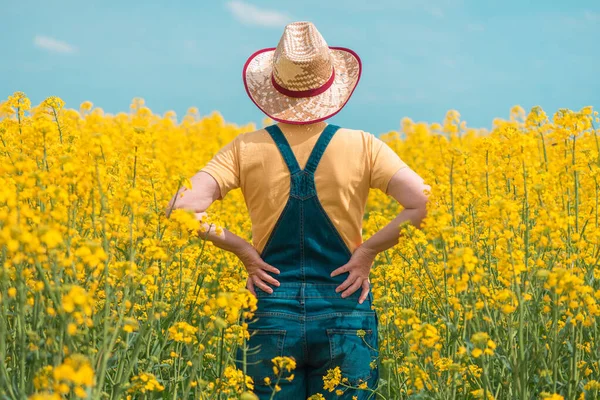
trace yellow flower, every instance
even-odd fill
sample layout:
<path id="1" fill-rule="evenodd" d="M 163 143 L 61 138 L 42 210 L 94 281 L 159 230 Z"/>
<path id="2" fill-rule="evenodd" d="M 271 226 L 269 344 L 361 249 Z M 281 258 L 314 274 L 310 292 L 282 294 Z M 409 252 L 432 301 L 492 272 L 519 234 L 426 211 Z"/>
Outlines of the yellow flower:
<path id="1" fill-rule="evenodd" d="M 139 392 L 137 393 L 155 392 L 159 392 L 164 390 L 164 385 L 160 384 L 154 375 L 150 373 L 143 372 L 133 377 L 131 381 L 132 385 L 128 390 L 128 392 L 132 393 Z"/>
<path id="2" fill-rule="evenodd" d="M 329 392 L 333 392 L 336 388 L 341 382 L 342 377 L 340 368 L 337 365 L 335 368 L 327 370 L 327 374 L 323 378 L 324 384 L 323 388 L 329 391 Z"/>
<path id="3" fill-rule="evenodd" d="M 235 189 L 202 213 L 175 211 L 167 218 L 166 207 L 178 188 L 191 188 L 191 177 L 234 137 L 258 129 L 253 123 L 242 126 L 229 123 L 218 113 L 203 116 L 193 107 L 180 119 L 172 112 L 157 114 L 141 99 L 134 99 L 129 110 L 112 115 L 86 101 L 74 111 L 54 96 L 33 107 L 26 95 L 18 91 L 0 103 L 0 309 L 5 309 L 0 324 L 18 329 L 25 320 L 25 335 L 7 335 L 5 364 L 17 366 L 24 350 L 49 364 L 8 371 L 15 382 L 31 377 L 31 398 L 74 398 L 94 393 L 90 381 L 111 391 L 113 362 L 137 356 L 136 367 L 115 370 L 129 385 L 121 398 L 151 397 L 183 370 L 190 372 L 171 394 L 177 398 L 187 385 L 208 398 L 253 398 L 254 382 L 227 357 L 248 338 L 248 325 L 257 310 L 257 299 L 245 287 L 246 271 L 237 256 L 201 239 L 211 226 L 220 235 L 227 229 L 253 244 L 252 219 L 248 212 L 242 188 Z M 391 392 L 401 397 L 434 397 L 450 386 L 457 387 L 457 397 L 485 396 L 479 387 L 465 387 L 464 382 L 482 381 L 484 366 L 501 371 L 497 349 L 509 356 L 524 351 L 526 357 L 535 361 L 535 349 L 514 341 L 521 318 L 528 330 L 538 332 L 545 351 L 563 353 L 574 342 L 584 390 L 576 396 L 597 396 L 599 363 L 594 358 L 596 322 L 600 316 L 598 249 L 600 230 L 595 222 L 600 178 L 597 114 L 592 107 L 548 113 L 537 106 L 528 111 L 514 105 L 505 119 L 495 118 L 486 130 L 470 128 L 453 109 L 439 122 L 416 122 L 405 116 L 395 131 L 384 132 L 379 138 L 429 184 L 426 214 L 418 227 L 407 221 L 397 227 L 403 239 L 376 259 L 370 275 L 380 330 L 377 349 L 363 348 L 373 354 L 368 366 L 385 365 Z M 371 190 L 366 201 L 362 238 L 340 234 L 357 246 L 396 218 L 402 207 L 382 190 Z M 282 385 L 294 379 L 295 363 L 280 360 L 272 364 Z M 343 371 L 333 372 L 323 383 L 330 394 L 350 384 Z M 511 392 L 513 381 L 503 372 L 490 376 L 490 387 L 506 386 Z M 96 382 L 93 367 L 109 360 L 104 382 Z M 552 369 L 533 370 L 530 379 L 543 381 L 552 376 Z M 559 376 L 569 376 L 569 363 L 557 365 Z M 253 146 L 239 148 L 242 161 L 253 150 Z M 349 186 L 366 183 L 370 174 L 361 175 Z M 559 398 L 559 394 L 545 393 L 538 397 Z M 86 351 L 85 363 L 74 351 Z M 367 335 L 364 330 L 356 329 L 357 338 Z"/>
<path id="4" fill-rule="evenodd" d="M 85 112 L 91 110 L 93 106 L 92 102 L 88 101 L 84 101 L 80 106 L 80 110 L 81 112 Z"/>
<path id="5" fill-rule="evenodd" d="M 584 389 L 587 391 L 591 391 L 596 390 L 596 391 L 600 390 L 600 382 L 596 380 L 590 380 L 584 385 Z"/>
<path id="6" fill-rule="evenodd" d="M 90 315 L 92 312 L 92 306 L 93 300 L 86 291 L 82 287 L 73 285 L 70 289 L 69 292 L 62 297 L 62 307 L 64 311 L 68 313 L 72 313 L 76 311 L 81 311 L 85 315 Z"/>
<path id="7" fill-rule="evenodd" d="M 564 400 L 564 398 L 563 396 L 558 394 L 553 394 L 541 392 L 541 398 L 545 400 Z"/>
<path id="8" fill-rule="evenodd" d="M 37 393 L 28 397 L 28 400 L 61 400 L 62 398 L 61 394 L 55 393 Z"/>
<path id="9" fill-rule="evenodd" d="M 72 336 L 76 334 L 77 332 L 77 325 L 73 323 L 69 323 L 67 329 L 67 333 Z"/>
<path id="10" fill-rule="evenodd" d="M 87 398 L 87 393 L 83 388 L 78 386 L 78 387 L 75 388 L 74 391 L 77 397 L 82 398 Z"/>
<path id="11" fill-rule="evenodd" d="M 198 328 L 190 325 L 186 322 L 176 322 L 173 326 L 169 328 L 169 337 L 173 340 L 177 342 L 191 343 L 197 341 L 196 335 Z"/>
<path id="12" fill-rule="evenodd" d="M 48 248 L 55 248 L 60 244 L 64 241 L 63 240 L 62 235 L 57 231 L 51 229 L 47 231 L 42 235 L 41 240 L 44 244 L 46 244 Z"/>
<path id="13" fill-rule="evenodd" d="M 53 109 L 58 110 L 63 109 L 64 105 L 65 104 L 63 100 L 55 96 L 51 96 L 44 100 L 43 105 L 44 105 Z"/>
<path id="14" fill-rule="evenodd" d="M 274 369 L 281 370 L 285 369 L 288 372 L 290 372 L 296 368 L 296 362 L 294 358 L 285 356 L 283 357 L 279 357 L 279 356 L 272 359 L 272 363 L 274 364 Z M 276 375 L 279 372 L 275 372 Z"/>
<path id="15" fill-rule="evenodd" d="M 474 348 L 471 353 L 473 357 L 477 358 L 481 356 L 483 354 L 483 350 L 482 350 L 479 348 Z"/>

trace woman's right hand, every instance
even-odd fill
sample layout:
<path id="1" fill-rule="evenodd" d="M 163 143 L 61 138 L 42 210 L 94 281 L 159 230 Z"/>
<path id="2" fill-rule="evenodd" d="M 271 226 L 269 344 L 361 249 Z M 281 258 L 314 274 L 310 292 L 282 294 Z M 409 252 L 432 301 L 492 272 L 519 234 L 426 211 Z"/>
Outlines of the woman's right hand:
<path id="1" fill-rule="evenodd" d="M 268 293 L 272 293 L 273 289 L 266 284 L 268 283 L 278 287 L 280 283 L 268 273 L 280 274 L 279 270 L 263 261 L 259 254 L 253 246 L 248 243 L 248 246 L 242 251 L 237 254 L 244 265 L 248 273 L 247 285 L 246 286 L 248 290 L 256 296 L 255 286 Z"/>

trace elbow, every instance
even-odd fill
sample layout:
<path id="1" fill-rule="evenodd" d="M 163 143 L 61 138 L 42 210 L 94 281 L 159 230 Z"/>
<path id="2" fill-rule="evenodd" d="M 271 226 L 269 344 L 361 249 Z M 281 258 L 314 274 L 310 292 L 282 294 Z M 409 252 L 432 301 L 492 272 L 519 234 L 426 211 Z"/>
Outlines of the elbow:
<path id="1" fill-rule="evenodd" d="M 426 205 L 425 205 L 420 208 L 419 209 L 419 218 L 417 228 L 421 229 L 422 227 L 422 223 L 426 217 L 427 215 L 427 210 Z"/>
<path id="2" fill-rule="evenodd" d="M 202 199 L 192 198 L 189 196 L 183 196 L 177 193 L 171 200 L 168 204 L 165 213 L 166 217 L 168 218 L 174 210 L 185 210 L 190 211 L 194 213 L 200 213 L 205 212 L 210 204 L 207 205 Z"/>
<path id="3" fill-rule="evenodd" d="M 424 206 L 413 209 L 414 212 L 413 217 L 412 219 L 411 217 L 412 226 L 413 224 L 415 228 L 420 229 L 422 228 L 422 223 L 427 215 L 427 211 L 425 206 Z"/>
<path id="4" fill-rule="evenodd" d="M 415 222 L 414 224 L 416 228 L 421 229 L 422 227 L 422 223 L 426 217 L 428 213 L 427 206 L 429 199 L 430 198 L 426 195 L 425 195 L 416 208 L 415 217 Z"/>

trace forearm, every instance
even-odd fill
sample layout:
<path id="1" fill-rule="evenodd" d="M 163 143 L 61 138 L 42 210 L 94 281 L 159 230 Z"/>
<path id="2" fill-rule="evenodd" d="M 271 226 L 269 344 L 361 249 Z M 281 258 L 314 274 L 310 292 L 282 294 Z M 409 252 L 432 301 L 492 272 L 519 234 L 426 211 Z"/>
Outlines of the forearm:
<path id="1" fill-rule="evenodd" d="M 390 248 L 398 244 L 400 237 L 402 236 L 400 232 L 400 225 L 407 221 L 419 229 L 420 225 L 426 214 L 425 206 L 418 208 L 407 208 L 403 210 L 391 221 L 362 244 L 362 248 L 374 254 L 377 254 Z"/>
<path id="2" fill-rule="evenodd" d="M 207 232 L 200 232 L 198 236 L 213 243 L 217 247 L 233 253 L 243 261 L 245 258 L 249 257 L 251 253 L 256 251 L 250 243 L 241 237 L 222 227 L 222 232 L 220 235 L 216 233 L 216 228 L 212 224 Z"/>
<path id="3" fill-rule="evenodd" d="M 201 223 L 202 229 L 198 231 L 198 236 L 203 239 L 211 242 L 216 246 L 224 250 L 229 251 L 235 254 L 241 259 L 252 253 L 252 251 L 256 252 L 253 246 L 245 240 L 224 228 L 217 228 L 214 224 L 210 224 L 210 221 L 202 222 L 207 215 L 206 211 L 218 195 L 214 194 L 212 198 L 205 195 L 201 192 L 199 193 L 191 191 L 185 188 L 181 188 L 170 200 L 165 211 L 167 218 L 171 215 L 171 212 L 178 209 L 195 212 L 196 217 Z"/>

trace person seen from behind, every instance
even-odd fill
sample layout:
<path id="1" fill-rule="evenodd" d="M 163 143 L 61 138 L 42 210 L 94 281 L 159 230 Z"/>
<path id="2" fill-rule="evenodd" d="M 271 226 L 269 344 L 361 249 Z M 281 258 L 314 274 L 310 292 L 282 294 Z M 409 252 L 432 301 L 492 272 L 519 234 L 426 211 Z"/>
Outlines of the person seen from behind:
<path id="1" fill-rule="evenodd" d="M 280 380 L 275 398 L 303 400 L 320 393 L 327 399 L 370 399 L 379 382 L 377 313 L 372 307 L 369 275 L 376 256 L 397 244 L 401 238 L 399 226 L 406 221 L 418 228 L 426 214 L 429 187 L 385 142 L 367 132 L 326 123 L 345 106 L 360 79 L 362 66 L 359 56 L 351 49 L 329 46 L 311 22 L 295 22 L 286 26 L 277 47 L 259 50 L 250 57 L 243 68 L 243 81 L 250 99 L 276 123 L 258 130 L 241 134 L 221 149 L 191 180 L 192 188 L 180 190 L 169 203 L 169 209 L 192 210 L 200 218 L 214 201 L 223 199 L 230 190 L 240 188 L 245 198 L 252 224 L 252 244 L 226 229 L 219 235 L 211 228 L 205 237 L 216 246 L 234 253 L 244 265 L 248 273 L 246 288 L 257 297 L 257 309 L 252 320 L 247 321 L 250 339 L 237 352 L 237 366 L 253 378 L 255 394 L 261 399 L 271 399 L 275 377 L 271 359 L 283 356 L 293 357 L 296 363 L 293 380 Z M 381 190 L 399 202 L 403 209 L 394 219 L 363 243 L 362 222 L 370 189 Z M 324 375 L 339 366 L 345 385 L 341 393 L 324 389 Z"/>

